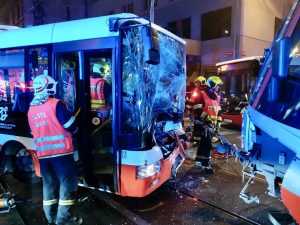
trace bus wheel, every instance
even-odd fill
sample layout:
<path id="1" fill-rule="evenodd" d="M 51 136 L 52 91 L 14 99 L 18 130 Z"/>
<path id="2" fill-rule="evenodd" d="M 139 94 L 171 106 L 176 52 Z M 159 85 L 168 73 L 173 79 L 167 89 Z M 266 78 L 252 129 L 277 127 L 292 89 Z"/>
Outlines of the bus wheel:
<path id="1" fill-rule="evenodd" d="M 35 174 L 35 170 L 32 158 L 27 149 L 20 149 L 16 154 L 14 159 L 15 167 L 14 173 L 14 177 L 19 180 L 26 183 L 36 183 L 40 182 L 41 179 Z"/>

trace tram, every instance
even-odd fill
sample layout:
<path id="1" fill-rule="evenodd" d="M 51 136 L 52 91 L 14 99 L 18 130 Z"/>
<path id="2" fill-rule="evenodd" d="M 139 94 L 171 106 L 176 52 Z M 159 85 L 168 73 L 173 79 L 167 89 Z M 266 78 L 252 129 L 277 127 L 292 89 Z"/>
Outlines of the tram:
<path id="1" fill-rule="evenodd" d="M 67 104 L 69 110 L 75 114 L 80 129 L 74 140 L 78 154 L 74 154 L 80 171 L 80 186 L 94 188 L 123 196 L 142 197 L 151 193 L 176 173 L 185 158 L 184 145 L 186 137 L 181 124 L 184 109 L 186 76 L 185 49 L 185 42 L 166 30 L 144 19 L 132 14 L 118 14 L 112 15 L 11 30 L 0 32 L 0 173 L 13 173 L 19 180 L 32 181 L 38 180 L 35 174 L 39 174 L 39 166 L 35 153 L 36 149 L 28 126 L 27 113 L 33 95 L 32 80 L 39 75 L 50 75 L 58 82 L 56 96 Z M 110 87 L 111 96 L 106 99 L 108 113 L 105 120 L 102 112 L 92 107 L 91 90 L 91 76 L 96 65 L 99 69 L 105 63 L 106 74 L 105 78 Z"/>
<path id="2" fill-rule="evenodd" d="M 272 196 L 281 196 L 284 203 L 298 224 L 300 224 L 300 187 L 299 183 L 300 177 L 300 84 L 300 19 L 300 1 L 295 1 L 290 11 L 282 25 L 267 54 L 256 82 L 253 88 L 249 103 L 243 114 L 243 125 L 242 129 L 243 149 L 248 152 L 247 159 L 244 163 L 251 170 L 251 177 L 258 173 L 262 175 L 266 178 L 268 185 L 268 193 Z"/>

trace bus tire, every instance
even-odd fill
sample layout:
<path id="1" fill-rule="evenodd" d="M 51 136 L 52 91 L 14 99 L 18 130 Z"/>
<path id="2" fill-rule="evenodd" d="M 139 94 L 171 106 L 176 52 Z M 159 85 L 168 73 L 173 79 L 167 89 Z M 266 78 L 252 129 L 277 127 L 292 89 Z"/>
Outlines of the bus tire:
<path id="1" fill-rule="evenodd" d="M 15 167 L 13 174 L 14 177 L 18 180 L 25 183 L 39 183 L 41 180 L 41 178 L 36 175 L 34 166 L 33 161 L 31 156 L 25 148 L 23 148 L 16 152 L 16 153 L 14 157 L 14 161 Z"/>

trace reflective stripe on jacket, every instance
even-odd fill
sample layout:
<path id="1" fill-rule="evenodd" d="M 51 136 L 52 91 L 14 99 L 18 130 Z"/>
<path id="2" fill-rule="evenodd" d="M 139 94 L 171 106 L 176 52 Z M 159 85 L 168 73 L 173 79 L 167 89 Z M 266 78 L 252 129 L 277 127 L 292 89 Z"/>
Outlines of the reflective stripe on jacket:
<path id="1" fill-rule="evenodd" d="M 218 96 L 216 100 L 211 99 L 206 93 L 205 91 L 201 91 L 202 97 L 203 95 L 204 105 L 203 110 L 205 111 L 215 124 L 217 122 L 218 118 L 218 114 L 221 109 L 220 104 L 220 97 Z"/>
<path id="2" fill-rule="evenodd" d="M 101 78 L 97 78 L 91 77 L 90 80 L 90 86 L 91 104 L 91 109 L 94 110 L 105 108 L 105 104 L 104 87 L 105 79 Z"/>
<path id="3" fill-rule="evenodd" d="M 33 136 L 36 145 L 37 155 L 38 158 L 44 157 L 51 157 L 61 155 L 69 154 L 73 152 L 72 135 L 71 133 L 64 129 L 65 128 L 61 125 L 56 116 L 56 107 L 59 100 L 54 98 L 49 98 L 45 103 L 40 105 L 30 106 L 28 113 L 28 119 L 29 123 Z"/>

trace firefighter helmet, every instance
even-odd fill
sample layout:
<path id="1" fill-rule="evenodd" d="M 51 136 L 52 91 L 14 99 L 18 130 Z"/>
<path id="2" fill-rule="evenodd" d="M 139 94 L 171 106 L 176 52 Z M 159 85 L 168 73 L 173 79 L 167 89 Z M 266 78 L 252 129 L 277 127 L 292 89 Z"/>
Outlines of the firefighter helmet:
<path id="1" fill-rule="evenodd" d="M 34 96 L 35 95 L 55 95 L 56 91 L 56 87 L 57 83 L 53 78 L 47 75 L 39 75 L 41 76 L 37 76 L 33 81 Z"/>
<path id="2" fill-rule="evenodd" d="M 198 76 L 195 80 L 196 82 L 200 82 L 201 85 L 205 85 L 206 83 L 206 78 L 203 76 Z"/>
<path id="3" fill-rule="evenodd" d="M 103 62 L 99 63 L 95 63 L 93 66 L 93 73 L 101 74 L 104 77 L 109 76 L 110 68 L 110 67 L 107 63 Z"/>
<path id="4" fill-rule="evenodd" d="M 222 85 L 223 83 L 223 82 L 219 76 L 212 76 L 208 78 L 206 82 L 207 86 L 214 89 L 219 85 Z"/>

